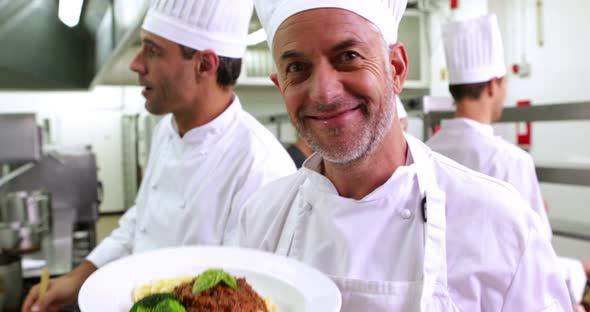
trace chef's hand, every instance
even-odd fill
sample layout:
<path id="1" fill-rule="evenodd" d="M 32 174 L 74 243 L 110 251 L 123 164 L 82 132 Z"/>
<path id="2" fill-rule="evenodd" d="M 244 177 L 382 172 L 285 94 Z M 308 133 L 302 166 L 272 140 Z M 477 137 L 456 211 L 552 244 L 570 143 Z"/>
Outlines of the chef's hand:
<path id="1" fill-rule="evenodd" d="M 62 308 L 75 302 L 80 289 L 85 280 L 97 269 L 92 263 L 85 261 L 69 273 L 63 276 L 50 280 L 47 291 L 44 296 L 40 298 L 40 284 L 35 285 L 29 292 L 21 309 L 22 312 L 35 312 L 58 311 Z"/>
<path id="2" fill-rule="evenodd" d="M 587 276 L 588 280 L 590 280 L 590 261 L 583 261 L 582 263 Z"/>

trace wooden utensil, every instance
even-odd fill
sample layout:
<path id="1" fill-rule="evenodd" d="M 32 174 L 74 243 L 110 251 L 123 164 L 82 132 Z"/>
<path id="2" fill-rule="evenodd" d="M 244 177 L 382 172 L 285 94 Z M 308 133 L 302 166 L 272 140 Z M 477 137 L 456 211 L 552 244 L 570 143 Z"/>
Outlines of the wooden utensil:
<path id="1" fill-rule="evenodd" d="M 39 298 L 42 298 L 47 292 L 49 281 L 49 272 L 47 267 L 44 267 L 43 271 L 42 272 L 40 283 L 40 289 Z"/>

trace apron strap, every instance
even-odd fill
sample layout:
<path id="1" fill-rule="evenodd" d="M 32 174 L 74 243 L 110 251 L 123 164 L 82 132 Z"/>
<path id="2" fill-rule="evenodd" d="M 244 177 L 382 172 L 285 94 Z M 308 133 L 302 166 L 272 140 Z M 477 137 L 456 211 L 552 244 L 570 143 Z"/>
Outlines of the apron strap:
<path id="1" fill-rule="evenodd" d="M 423 266 L 424 284 L 420 304 L 423 311 L 427 311 L 431 301 L 437 284 L 446 287 L 447 283 L 446 266 L 446 215 L 445 211 L 446 195 L 438 186 L 435 173 L 432 151 L 414 138 L 406 136 L 406 140 L 408 144 L 417 169 L 417 176 L 421 198 L 421 207 L 425 224 L 424 229 L 425 244 L 424 249 L 424 261 Z"/>

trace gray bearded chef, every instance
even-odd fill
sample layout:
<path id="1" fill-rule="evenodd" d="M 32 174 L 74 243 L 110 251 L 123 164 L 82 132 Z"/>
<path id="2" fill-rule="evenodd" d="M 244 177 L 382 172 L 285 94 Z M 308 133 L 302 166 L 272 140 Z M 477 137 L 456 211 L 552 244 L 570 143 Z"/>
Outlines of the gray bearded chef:
<path id="1" fill-rule="evenodd" d="M 240 216 L 238 238 L 240 245 L 270 251 L 303 261 L 329 275 L 342 291 L 342 311 L 568 311 L 571 307 L 565 282 L 557 266 L 557 258 L 546 236 L 546 227 L 513 188 L 503 182 L 477 173 L 433 152 L 420 141 L 403 133 L 396 111 L 395 96 L 401 92 L 408 66 L 405 48 L 397 39 L 397 30 L 407 1 L 355 0 L 255 0 L 256 10 L 266 31 L 277 70 L 272 77 L 284 100 L 288 113 L 300 136 L 316 151 L 297 173 L 269 184 L 251 198 Z"/>

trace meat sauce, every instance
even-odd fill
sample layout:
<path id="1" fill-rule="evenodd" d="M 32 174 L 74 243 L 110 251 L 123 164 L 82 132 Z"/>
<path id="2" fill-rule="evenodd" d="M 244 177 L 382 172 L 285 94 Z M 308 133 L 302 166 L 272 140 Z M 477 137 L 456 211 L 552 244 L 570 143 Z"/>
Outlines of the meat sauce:
<path id="1" fill-rule="evenodd" d="M 209 289 L 195 295 L 191 294 L 194 280 L 190 282 L 181 284 L 174 289 L 174 293 L 186 308 L 187 312 L 268 312 L 265 302 L 246 281 L 245 278 L 237 278 L 237 291 L 222 283 L 220 283 Z"/>

